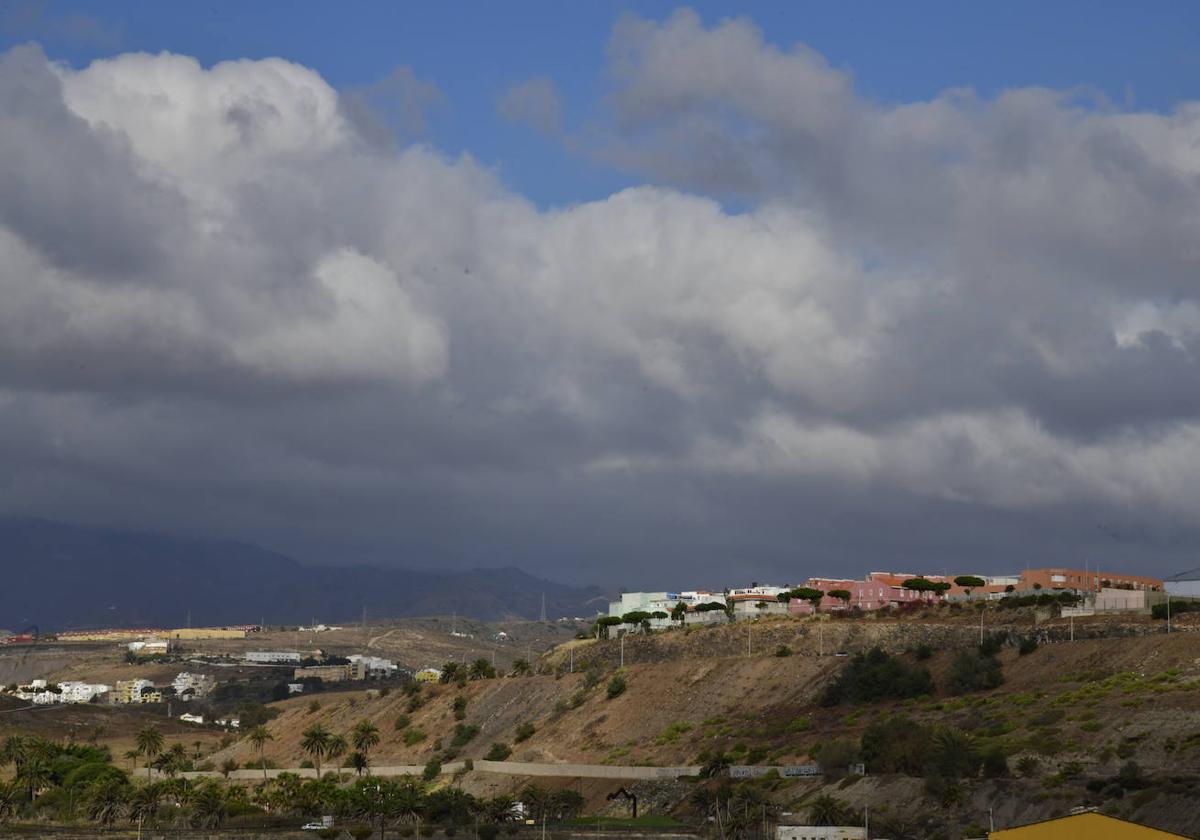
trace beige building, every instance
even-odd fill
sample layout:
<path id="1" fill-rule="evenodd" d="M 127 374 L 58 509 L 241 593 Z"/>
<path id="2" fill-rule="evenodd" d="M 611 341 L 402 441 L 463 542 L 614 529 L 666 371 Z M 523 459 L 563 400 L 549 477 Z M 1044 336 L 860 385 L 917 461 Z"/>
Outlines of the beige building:
<path id="1" fill-rule="evenodd" d="M 293 679 L 298 680 L 318 678 L 326 682 L 338 682 L 353 679 L 350 665 L 321 665 L 317 666 L 300 667 L 295 669 Z"/>

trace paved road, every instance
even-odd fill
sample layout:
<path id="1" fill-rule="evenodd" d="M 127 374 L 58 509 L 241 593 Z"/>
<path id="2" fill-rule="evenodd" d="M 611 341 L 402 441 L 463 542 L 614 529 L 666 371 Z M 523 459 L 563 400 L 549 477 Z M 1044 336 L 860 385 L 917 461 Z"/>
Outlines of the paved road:
<path id="1" fill-rule="evenodd" d="M 555 763 L 508 762 L 476 760 L 472 764 L 476 771 L 509 775 L 569 778 L 588 778 L 657 780 L 699 775 L 701 768 L 697 766 L 665 767 Z M 424 765 L 372 766 L 371 774 L 384 777 L 420 775 L 424 772 Z M 268 780 L 286 772 L 309 778 L 316 778 L 315 768 L 288 768 L 284 769 L 268 769 L 266 773 Z M 241 769 L 229 774 L 231 780 L 255 781 L 263 778 L 263 770 Z M 186 778 L 220 777 L 224 774 L 216 771 L 194 771 L 181 774 Z M 466 768 L 463 761 L 442 764 L 442 774 L 453 774 Z M 349 776 L 354 771 L 342 771 Z"/>

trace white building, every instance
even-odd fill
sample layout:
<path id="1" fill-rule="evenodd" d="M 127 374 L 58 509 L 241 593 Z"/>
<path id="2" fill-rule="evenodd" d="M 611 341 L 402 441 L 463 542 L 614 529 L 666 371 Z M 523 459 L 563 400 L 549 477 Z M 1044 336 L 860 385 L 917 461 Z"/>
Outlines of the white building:
<path id="1" fill-rule="evenodd" d="M 302 658 L 300 652 L 290 651 L 249 651 L 244 656 L 244 661 L 251 663 L 264 664 L 299 664 Z"/>
<path id="2" fill-rule="evenodd" d="M 216 681 L 212 676 L 205 674 L 195 674 L 187 672 L 181 672 L 174 679 L 172 683 L 177 698 L 185 702 L 191 700 L 205 697 L 216 685 Z"/>
<path id="3" fill-rule="evenodd" d="M 59 701 L 65 704 L 80 703 L 89 703 L 94 699 L 110 691 L 112 686 L 104 684 L 93 684 L 74 681 L 68 681 L 57 684 L 60 690 Z"/>
<path id="4" fill-rule="evenodd" d="M 723 593 L 695 590 L 697 591 L 663 592 L 634 592 L 622 593 L 619 601 L 610 602 L 608 612 L 610 616 L 620 617 L 627 613 L 638 611 L 650 612 L 661 611 L 669 614 L 681 602 L 691 609 L 700 604 L 716 602 L 723 605 L 727 602 Z"/>
<path id="5" fill-rule="evenodd" d="M 139 656 L 147 656 L 157 654 L 167 654 L 170 649 L 170 642 L 166 640 L 156 639 L 144 639 L 127 643 L 127 647 L 129 651 Z"/>
<path id="6" fill-rule="evenodd" d="M 398 670 L 398 666 L 390 660 L 384 658 L 354 654 L 347 657 L 350 662 L 365 668 L 365 675 L 371 677 L 384 677 L 392 675 Z"/>
<path id="7" fill-rule="evenodd" d="M 779 825 L 776 830 L 776 840 L 865 840 L 866 835 L 864 826 L 807 826 Z"/>
<path id="8" fill-rule="evenodd" d="M 304 692 L 304 683 L 288 683 L 287 686 L 289 694 L 296 694 Z"/>
<path id="9" fill-rule="evenodd" d="M 203 716 L 188 713 L 184 713 L 179 716 L 180 721 L 198 724 L 203 724 L 204 720 Z"/>

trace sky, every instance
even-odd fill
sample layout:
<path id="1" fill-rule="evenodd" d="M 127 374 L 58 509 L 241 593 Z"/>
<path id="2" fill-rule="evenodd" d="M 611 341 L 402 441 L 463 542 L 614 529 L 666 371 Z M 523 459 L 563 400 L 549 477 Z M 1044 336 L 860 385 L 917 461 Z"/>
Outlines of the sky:
<path id="1" fill-rule="evenodd" d="M 450 568 L 515 564 L 561 581 L 654 588 L 784 582 L 882 569 L 998 573 L 1033 565 L 1097 565 L 1164 574 L 1200 566 L 1200 365 L 1200 218 L 1200 11 L 1186 3 L 695 4 L 180 4 L 0 2 L 0 460 L 0 513 L 255 541 L 306 561 Z"/>

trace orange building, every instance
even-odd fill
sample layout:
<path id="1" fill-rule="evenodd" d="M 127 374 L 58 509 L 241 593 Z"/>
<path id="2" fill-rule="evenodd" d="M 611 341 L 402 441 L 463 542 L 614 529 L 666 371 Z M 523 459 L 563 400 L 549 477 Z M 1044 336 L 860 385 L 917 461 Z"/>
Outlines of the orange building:
<path id="1" fill-rule="evenodd" d="M 1027 570 L 1021 574 L 1021 584 L 1016 588 L 1023 590 L 1038 588 L 1045 590 L 1055 590 L 1072 589 L 1086 591 L 1096 591 L 1110 588 L 1143 591 L 1163 591 L 1163 581 L 1157 578 L 1125 574 L 1093 569 L 1088 570 L 1064 568 L 1044 568 Z"/>

